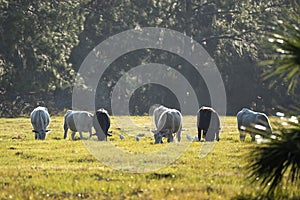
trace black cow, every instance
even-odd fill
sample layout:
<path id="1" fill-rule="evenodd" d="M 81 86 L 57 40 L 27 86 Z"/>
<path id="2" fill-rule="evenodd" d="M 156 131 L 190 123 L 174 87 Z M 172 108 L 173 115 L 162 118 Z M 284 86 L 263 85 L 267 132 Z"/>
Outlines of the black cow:
<path id="1" fill-rule="evenodd" d="M 202 106 L 197 113 L 197 119 L 198 137 L 200 142 L 202 138 L 202 129 L 203 131 L 203 138 L 205 138 L 205 141 L 214 141 L 215 138 L 218 142 L 219 141 L 220 121 L 219 117 L 216 111 L 213 109 L 209 107 Z"/>
<path id="2" fill-rule="evenodd" d="M 94 116 L 93 121 L 93 125 L 96 131 L 96 135 L 97 135 L 99 141 L 107 141 L 107 136 L 113 136 L 107 132 L 110 127 L 110 118 L 107 111 L 105 109 L 101 108 L 102 109 L 97 110 Z"/>

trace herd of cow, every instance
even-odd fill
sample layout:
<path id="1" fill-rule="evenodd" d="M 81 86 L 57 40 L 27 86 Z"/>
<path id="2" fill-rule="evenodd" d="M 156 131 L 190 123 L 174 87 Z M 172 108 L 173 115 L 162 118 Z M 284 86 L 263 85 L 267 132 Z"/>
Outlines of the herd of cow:
<path id="1" fill-rule="evenodd" d="M 85 111 L 78 111 L 68 110 L 64 117 L 64 139 L 68 138 L 67 137 L 68 128 L 72 131 L 71 137 L 74 141 L 76 132 L 79 132 L 81 140 L 83 137 L 82 132 L 89 132 L 90 137 L 96 135 L 99 141 L 107 141 L 107 136 L 112 136 L 108 131 L 110 127 L 110 118 L 108 112 L 103 108 L 96 111 L 94 115 L 92 113 Z M 167 138 L 167 142 L 173 142 L 175 136 L 178 142 L 181 142 L 182 122 L 182 114 L 177 110 L 168 108 L 164 106 L 157 106 L 153 112 L 153 116 L 156 130 L 152 131 L 154 135 L 154 144 L 163 143 L 163 138 Z M 247 131 L 251 136 L 253 142 L 258 131 L 268 134 L 271 134 L 271 126 L 268 117 L 263 113 L 252 111 L 244 107 L 242 110 L 237 113 L 237 117 L 238 129 L 240 133 L 240 140 L 244 142 Z M 202 106 L 197 113 L 197 117 L 198 141 L 212 141 L 216 140 L 219 141 L 219 133 L 221 128 L 219 116 L 213 108 Z M 50 117 L 47 108 L 39 106 L 33 110 L 30 116 L 33 129 L 34 134 L 35 132 L 35 139 L 44 140 L 48 131 L 47 129 L 50 121 Z M 92 126 L 96 131 L 95 135 L 92 132 Z"/>

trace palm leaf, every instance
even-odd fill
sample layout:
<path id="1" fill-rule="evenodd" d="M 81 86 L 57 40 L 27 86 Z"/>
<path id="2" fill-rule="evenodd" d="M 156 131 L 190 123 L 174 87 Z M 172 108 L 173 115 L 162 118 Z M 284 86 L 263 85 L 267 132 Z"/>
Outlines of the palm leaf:
<path id="1" fill-rule="evenodd" d="M 249 153 L 249 163 L 248 168 L 250 176 L 253 182 L 259 182 L 263 189 L 268 189 L 267 195 L 272 197 L 276 191 L 280 190 L 283 183 L 286 179 L 286 187 L 292 184 L 296 184 L 300 186 L 300 124 L 293 122 L 289 122 L 289 128 L 284 127 L 278 123 L 276 128 L 273 132 L 273 136 L 263 134 L 263 137 L 268 138 L 269 142 L 258 146 Z M 297 119 L 300 121 L 300 118 Z"/>
<path id="2" fill-rule="evenodd" d="M 300 11 L 300 6 L 296 3 L 295 9 L 296 11 L 287 10 L 285 12 L 289 13 L 289 17 L 283 20 L 279 20 L 269 29 L 274 30 L 266 34 L 269 44 L 266 44 L 266 49 L 268 53 L 270 47 L 274 50 L 268 54 L 269 59 L 261 62 L 260 65 L 267 66 L 267 67 L 263 76 L 264 80 L 280 77 L 288 82 L 288 91 L 294 90 L 296 86 L 299 83 L 300 73 L 300 17 L 297 11 L 299 11 Z M 285 21 L 286 23 L 281 22 Z"/>

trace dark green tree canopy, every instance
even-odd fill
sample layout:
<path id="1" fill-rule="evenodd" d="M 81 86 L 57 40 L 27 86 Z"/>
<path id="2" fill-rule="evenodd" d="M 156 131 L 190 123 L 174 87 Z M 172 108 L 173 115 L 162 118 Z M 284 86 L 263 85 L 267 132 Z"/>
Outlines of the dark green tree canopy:
<path id="1" fill-rule="evenodd" d="M 0 86 L 0 90 L 9 100 L 9 97 L 14 98 L 19 95 L 27 95 L 31 93 L 46 93 L 55 91 L 58 88 L 70 87 L 73 78 L 75 74 L 71 64 L 68 60 L 73 47 L 79 43 L 78 34 L 83 30 L 84 12 L 79 1 L 2 1 L 0 9 L 0 33 L 1 37 L 0 44 L 1 73 Z"/>
<path id="2" fill-rule="evenodd" d="M 53 97 L 50 101 L 54 108 L 62 109 L 66 107 L 70 107 L 72 86 L 75 75 L 85 57 L 98 44 L 113 35 L 129 29 L 138 29 L 142 27 L 160 27 L 169 28 L 184 33 L 199 42 L 214 59 L 221 73 L 226 87 L 228 107 L 228 114 L 235 114 L 242 107 L 250 107 L 254 109 L 271 112 L 278 104 L 292 103 L 292 98 L 284 95 L 287 82 L 269 90 L 268 81 L 262 81 L 261 74 L 266 70 L 256 65 L 258 61 L 266 58 L 260 45 L 264 33 L 270 29 L 270 24 L 280 18 L 284 9 L 292 7 L 292 2 L 281 0 L 262 1 L 256 0 L 227 1 L 219 0 L 209 1 L 133 0 L 129 1 L 117 0 L 55 1 L 31 1 L 2 0 L 0 4 L 0 91 L 4 102 L 7 101 L 7 105 L 19 98 L 23 102 L 18 105 L 24 108 L 24 102 L 29 104 L 34 103 L 38 99 L 45 101 L 49 95 Z M 99 83 L 98 91 L 99 107 L 110 107 L 108 100 L 114 85 L 123 73 L 142 63 L 157 62 L 164 64 L 164 62 L 176 69 L 180 68 L 181 72 L 194 86 L 195 90 L 200 91 L 200 102 L 209 102 L 209 96 L 201 92 L 205 90 L 205 83 L 191 72 L 189 63 L 185 63 L 178 57 L 152 50 L 143 50 L 129 55 L 125 55 L 109 67 L 110 74 Z M 146 94 L 156 86 L 147 85 L 136 93 L 136 99 L 148 99 Z M 168 99 L 166 91 L 154 89 L 159 94 L 158 99 Z M 134 114 L 140 114 L 147 108 L 136 108 Z M 2 103 L 1 110 L 11 110 Z M 29 95 L 34 98 L 25 99 Z M 152 103 L 149 98 L 147 105 Z"/>

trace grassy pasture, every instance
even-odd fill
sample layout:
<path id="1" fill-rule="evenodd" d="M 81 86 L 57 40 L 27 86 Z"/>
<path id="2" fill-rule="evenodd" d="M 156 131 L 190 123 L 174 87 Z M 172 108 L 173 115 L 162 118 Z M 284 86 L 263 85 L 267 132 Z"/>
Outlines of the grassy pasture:
<path id="1" fill-rule="evenodd" d="M 47 136 L 45 141 L 35 141 L 29 118 L 0 119 L 0 199 L 244 199 L 255 198 L 259 191 L 259 186 L 254 184 L 251 185 L 244 167 L 247 163 L 245 154 L 257 144 L 251 143 L 248 135 L 244 143 L 239 142 L 239 138 L 235 117 L 222 117 L 222 123 L 221 142 L 216 142 L 211 152 L 203 158 L 199 157 L 201 147 L 206 144 L 202 142 L 192 142 L 181 156 L 171 164 L 155 171 L 144 173 L 131 173 L 115 170 L 105 165 L 91 154 L 80 140 L 71 141 L 70 134 L 68 139 L 64 140 L 62 127 L 63 121 L 63 116 L 52 116 L 50 126 L 51 131 Z M 149 117 L 112 117 L 111 131 L 113 135 L 109 140 L 115 146 L 133 154 L 146 153 L 157 151 L 163 148 L 168 144 L 153 145 L 153 138 L 149 132 L 153 126 Z M 185 134 L 196 136 L 195 116 L 184 116 L 184 130 L 181 142 L 187 142 Z M 143 135 L 138 142 L 134 139 L 136 134 Z M 298 188 L 294 188 L 289 194 L 296 194 Z M 125 135 L 125 140 L 120 140 L 119 134 Z M 97 145 L 105 146 L 103 142 L 97 142 Z M 134 122 L 135 126 L 129 123 Z"/>

